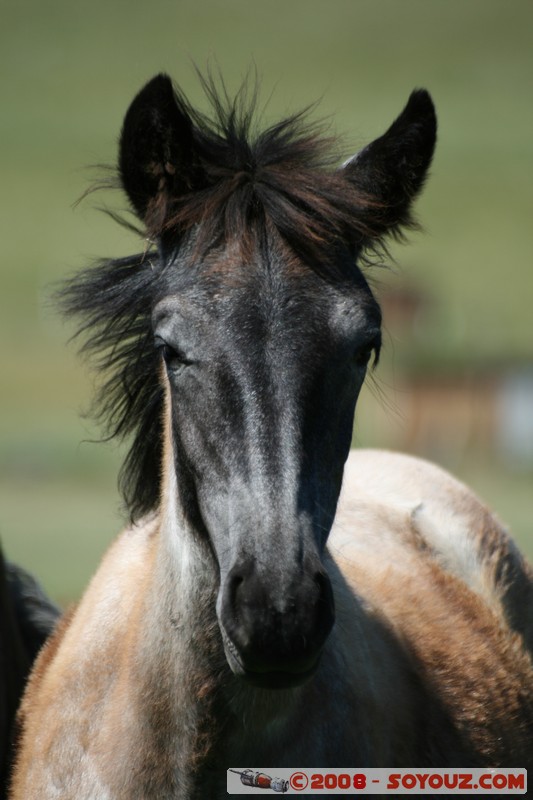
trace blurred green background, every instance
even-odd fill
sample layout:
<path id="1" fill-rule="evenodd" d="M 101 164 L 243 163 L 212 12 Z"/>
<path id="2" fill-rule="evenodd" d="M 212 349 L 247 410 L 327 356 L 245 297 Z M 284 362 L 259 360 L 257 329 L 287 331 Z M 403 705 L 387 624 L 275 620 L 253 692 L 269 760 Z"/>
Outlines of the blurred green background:
<path id="1" fill-rule="evenodd" d="M 78 596 L 123 519 L 115 481 L 122 453 L 114 446 L 87 443 L 98 433 L 79 413 L 89 404 L 93 380 L 66 342 L 72 330 L 63 325 L 47 301 L 51 284 L 98 255 L 127 255 L 141 246 L 133 236 L 94 209 L 101 201 L 122 209 L 122 198 L 93 196 L 74 209 L 73 205 L 95 176 L 86 166 L 113 162 L 122 118 L 131 97 L 155 72 L 168 71 L 196 103 L 204 104 L 192 66 L 216 62 L 234 91 L 252 63 L 257 66 L 271 119 L 320 100 L 318 115 L 332 118 L 335 130 L 345 136 L 347 156 L 382 132 L 399 112 L 414 86 L 430 89 L 439 113 L 439 142 L 431 178 L 417 209 L 425 233 L 412 235 L 407 246 L 393 248 L 394 270 L 374 269 L 371 277 L 384 304 L 386 333 L 384 362 L 360 401 L 355 444 L 406 448 L 439 460 L 469 482 L 509 524 L 523 548 L 533 556 L 532 314 L 533 300 L 533 3 L 529 0 L 215 0 L 68 3 L 64 0 L 2 0 L 0 33 L 1 141 L 0 223 L 2 248 L 0 306 L 0 532 L 7 554 L 35 572 L 53 596 L 64 603 Z"/>

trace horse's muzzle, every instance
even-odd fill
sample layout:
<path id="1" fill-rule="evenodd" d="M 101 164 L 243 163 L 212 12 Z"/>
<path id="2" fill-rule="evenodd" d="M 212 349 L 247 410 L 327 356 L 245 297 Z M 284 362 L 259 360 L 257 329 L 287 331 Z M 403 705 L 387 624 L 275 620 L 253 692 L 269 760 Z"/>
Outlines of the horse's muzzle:
<path id="1" fill-rule="evenodd" d="M 263 667 L 255 663 L 253 667 L 245 667 L 236 648 L 222 629 L 222 635 L 226 657 L 229 665 L 234 674 L 248 683 L 259 688 L 270 689 L 284 689 L 293 688 L 301 685 L 311 678 L 316 672 L 320 659 L 321 651 L 310 661 L 283 665 L 284 669 L 273 669 L 271 664 Z"/>
<path id="2" fill-rule="evenodd" d="M 247 569 L 241 564 L 231 569 L 221 588 L 219 620 L 227 661 L 234 674 L 254 685 L 265 688 L 287 688 L 300 685 L 312 677 L 318 666 L 322 649 L 334 623 L 334 599 L 329 577 L 322 567 L 309 571 L 283 583 L 261 579 L 251 567 Z"/>

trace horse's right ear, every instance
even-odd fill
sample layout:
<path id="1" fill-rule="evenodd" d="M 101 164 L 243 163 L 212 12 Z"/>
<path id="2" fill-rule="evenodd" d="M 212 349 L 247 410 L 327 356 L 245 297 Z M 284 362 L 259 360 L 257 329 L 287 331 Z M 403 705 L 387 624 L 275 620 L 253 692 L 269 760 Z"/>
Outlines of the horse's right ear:
<path id="1" fill-rule="evenodd" d="M 369 239 L 378 239 L 389 233 L 397 233 L 402 227 L 412 225 L 411 212 L 412 203 L 423 187 L 432 158 L 436 141 L 437 122 L 434 105 L 428 92 L 422 89 L 413 91 L 402 112 L 383 135 L 368 145 L 344 165 L 344 175 L 361 194 L 361 217 L 369 231 Z"/>
<path id="2" fill-rule="evenodd" d="M 125 116 L 119 145 L 119 171 L 122 184 L 137 215 L 143 220 L 150 231 L 157 232 L 161 231 L 170 213 L 172 200 L 193 188 L 194 178 L 198 171 L 194 153 L 193 124 L 184 102 L 177 95 L 168 76 L 161 73 L 152 79 L 133 100 Z"/>

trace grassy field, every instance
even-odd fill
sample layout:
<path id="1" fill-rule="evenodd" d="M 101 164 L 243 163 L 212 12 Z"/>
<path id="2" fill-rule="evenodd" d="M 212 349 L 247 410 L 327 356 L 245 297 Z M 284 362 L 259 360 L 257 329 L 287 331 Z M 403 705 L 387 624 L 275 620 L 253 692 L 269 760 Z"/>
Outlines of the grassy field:
<path id="1" fill-rule="evenodd" d="M 429 336 L 436 351 L 451 357 L 533 363 L 531 308 L 533 297 L 533 103 L 533 4 L 528 0 L 304 0 L 257 2 L 253 0 L 157 0 L 143 4 L 97 0 L 90 4 L 4 0 L 0 30 L 1 140 L 0 222 L 2 229 L 0 312 L 0 535 L 9 554 L 36 572 L 53 595 L 65 602 L 79 595 L 107 543 L 121 524 L 120 500 L 114 486 L 121 450 L 81 443 L 97 434 L 78 414 L 89 402 L 93 381 L 66 343 L 70 333 L 48 304 L 49 286 L 94 256 L 126 254 L 140 247 L 136 239 L 93 209 L 100 203 L 123 207 L 121 197 L 94 198 L 72 207 L 96 174 L 87 165 L 113 162 L 123 113 L 133 95 L 155 72 L 168 71 L 194 100 L 203 104 L 192 64 L 218 63 L 232 91 L 253 63 L 262 77 L 267 120 L 320 100 L 317 115 L 332 118 L 334 129 L 345 136 L 346 155 L 387 128 L 415 86 L 426 86 L 434 96 L 439 115 L 439 144 L 430 182 L 417 210 L 426 232 L 412 237 L 410 245 L 393 251 L 401 278 L 422 287 L 439 301 Z M 500 464 L 470 458 L 460 464 L 460 471 L 510 524 L 525 549 L 533 556 L 533 482 L 531 474 L 512 474 Z M 358 427 L 360 443 L 373 444 L 380 438 L 365 430 L 365 399 Z"/>

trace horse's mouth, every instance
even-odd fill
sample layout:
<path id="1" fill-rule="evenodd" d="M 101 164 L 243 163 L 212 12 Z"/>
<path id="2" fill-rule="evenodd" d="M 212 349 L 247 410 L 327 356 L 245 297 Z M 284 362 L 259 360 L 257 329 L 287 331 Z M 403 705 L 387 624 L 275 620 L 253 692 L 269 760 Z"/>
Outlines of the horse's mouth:
<path id="1" fill-rule="evenodd" d="M 260 665 L 256 663 L 251 667 L 244 664 L 242 658 L 237 649 L 222 629 L 222 635 L 225 653 L 228 664 L 235 675 L 251 685 L 262 689 L 288 689 L 300 686 L 310 679 L 316 672 L 320 661 L 320 651 L 314 658 L 292 664 L 283 665 L 283 668 L 273 668 L 269 665 Z"/>
<path id="2" fill-rule="evenodd" d="M 249 670 L 245 670 L 241 677 L 249 684 L 259 688 L 276 690 L 277 689 L 288 689 L 300 686 L 309 680 L 315 673 L 318 666 L 318 658 L 313 666 L 309 669 L 296 672 L 286 671 L 273 671 L 261 672 Z"/>

